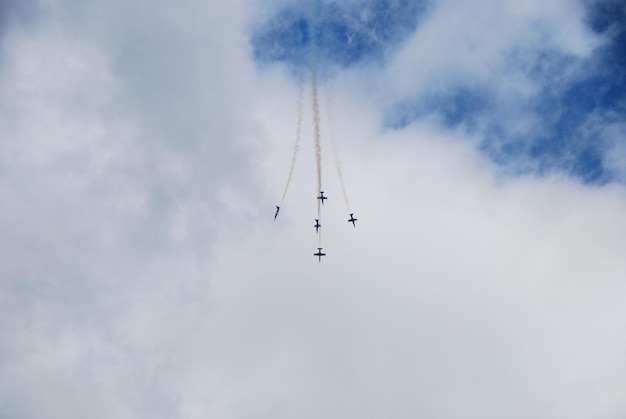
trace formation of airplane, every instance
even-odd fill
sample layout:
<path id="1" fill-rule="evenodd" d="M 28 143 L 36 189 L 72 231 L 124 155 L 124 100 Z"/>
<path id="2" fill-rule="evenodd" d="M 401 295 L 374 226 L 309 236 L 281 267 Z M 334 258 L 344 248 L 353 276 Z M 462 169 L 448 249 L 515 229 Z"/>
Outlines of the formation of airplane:
<path id="1" fill-rule="evenodd" d="M 320 248 L 322 247 L 318 248 L 318 252 L 313 254 L 315 255 L 313 256 L 318 256 L 319 259 L 318 262 L 321 262 L 321 257 L 326 255 L 326 254 L 322 252 L 322 248 Z"/>
<path id="2" fill-rule="evenodd" d="M 321 262 L 321 257 L 327 255 L 322 252 L 323 247 L 317 247 L 318 251 L 313 255 L 318 257 L 318 262 Z M 354 213 L 350 213 L 350 218 L 347 222 L 352 222 L 354 227 L 356 227 L 356 223 L 355 223 L 358 219 L 354 217 Z M 324 200 L 329 199 L 324 195 L 324 191 L 320 191 L 320 196 L 317 197 L 318 200 L 321 200 L 321 203 L 324 204 Z M 321 228 L 321 224 L 319 223 L 319 219 L 315 219 L 315 223 L 314 226 L 317 234 L 319 230 Z M 276 205 L 276 211 L 274 217 L 275 221 L 280 211 L 280 206 Z"/>

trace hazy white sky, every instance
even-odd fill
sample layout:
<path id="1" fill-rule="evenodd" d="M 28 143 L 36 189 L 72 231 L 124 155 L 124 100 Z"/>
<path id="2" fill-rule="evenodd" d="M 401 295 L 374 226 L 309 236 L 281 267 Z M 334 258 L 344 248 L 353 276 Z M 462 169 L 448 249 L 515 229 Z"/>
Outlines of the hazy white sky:
<path id="1" fill-rule="evenodd" d="M 614 1 L 413 1 L 361 0 L 302 4 L 289 0 L 183 1 L 43 0 L 24 2 L 0 0 L 0 418 L 417 418 L 623 418 L 626 411 L 626 231 L 625 146 L 626 73 L 620 41 L 626 36 L 624 6 Z M 317 208 L 310 77 L 311 34 L 316 38 L 321 78 L 319 88 L 323 188 L 329 198 L 323 209 L 323 261 L 312 256 L 319 244 L 313 226 Z M 284 189 L 296 135 L 299 76 L 304 82 L 302 141 L 292 181 L 277 220 L 272 219 Z M 332 153 L 331 138 L 336 138 L 350 208 L 344 201 Z M 355 228 L 346 221 L 350 211 L 359 219 Z"/>

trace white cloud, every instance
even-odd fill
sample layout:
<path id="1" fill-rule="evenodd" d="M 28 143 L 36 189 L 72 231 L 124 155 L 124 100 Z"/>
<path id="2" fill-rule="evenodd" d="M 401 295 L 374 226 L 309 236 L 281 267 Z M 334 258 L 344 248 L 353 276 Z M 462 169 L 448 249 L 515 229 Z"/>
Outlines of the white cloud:
<path id="1" fill-rule="evenodd" d="M 586 57 L 600 42 L 584 25 L 584 11 L 581 4 L 562 1 L 548 3 L 536 1 L 508 2 L 460 1 L 451 0 L 438 2 L 428 16 L 398 54 L 385 77 L 385 85 L 395 96 L 405 97 L 423 93 L 425 89 L 445 90 L 460 83 L 490 85 L 497 89 L 504 88 L 511 94 L 524 97 L 537 80 L 529 80 L 511 69 L 507 62 L 508 54 L 519 51 L 553 51 L 578 57 Z"/>
<path id="2" fill-rule="evenodd" d="M 354 180 L 349 186 L 360 222 L 355 230 L 346 223 L 336 184 L 324 217 L 324 248 L 328 255 L 320 265 L 311 257 L 316 245 L 312 224 L 310 188 L 294 185 L 291 207 L 274 223 L 269 213 L 258 234 L 223 251 L 222 273 L 214 288 L 219 306 L 213 325 L 224 331 L 216 345 L 234 358 L 219 361 L 218 376 L 235 377 L 244 387 L 232 403 L 242 417 L 261 415 L 317 417 L 330 409 L 340 416 L 449 417 L 477 417 L 510 415 L 514 417 L 592 417 L 600 411 L 608 417 L 617 417 L 624 408 L 620 393 L 626 383 L 622 380 L 624 340 L 619 337 L 624 315 L 618 295 L 625 293 L 621 277 L 626 228 L 621 218 L 625 203 L 621 188 L 591 190 L 565 179 L 497 179 L 490 164 L 475 154 L 470 147 L 425 125 L 386 135 L 379 141 L 360 137 L 358 147 L 343 154 L 345 165 Z M 331 169 L 325 171 L 325 189 L 334 187 Z M 253 261 L 254 273 L 239 263 L 242 255 Z M 346 142 L 355 141 L 346 125 Z"/>
<path id="3" fill-rule="evenodd" d="M 624 273 L 626 196 L 622 187 L 588 188 L 564 178 L 506 178 L 471 146 L 477 139 L 439 129 L 428 119 L 394 132 L 381 130 L 382 110 L 375 92 L 358 89 L 367 77 L 357 70 L 343 74 L 332 87 L 335 125 L 351 208 L 360 221 L 352 228 L 333 166 L 326 114 L 322 113 L 323 186 L 329 197 L 322 218 L 325 259 L 319 264 L 312 254 L 319 245 L 313 226 L 316 193 L 311 138 L 311 105 L 306 97 L 303 143 L 290 190 L 277 221 L 273 221 L 273 206 L 283 190 L 295 134 L 297 89 L 278 68 L 254 75 L 242 34 L 249 20 L 243 5 L 155 3 L 152 8 L 92 1 L 73 12 L 65 3 L 53 4 L 35 31 L 12 31 L 4 38 L 6 54 L 0 70 L 0 195 L 0 416 L 27 418 L 119 417 L 317 418 L 328 413 L 340 417 L 453 417 L 619 418 L 625 408 Z M 417 72 L 415 84 L 430 76 Z M 526 14 L 554 13 L 529 9 Z"/>

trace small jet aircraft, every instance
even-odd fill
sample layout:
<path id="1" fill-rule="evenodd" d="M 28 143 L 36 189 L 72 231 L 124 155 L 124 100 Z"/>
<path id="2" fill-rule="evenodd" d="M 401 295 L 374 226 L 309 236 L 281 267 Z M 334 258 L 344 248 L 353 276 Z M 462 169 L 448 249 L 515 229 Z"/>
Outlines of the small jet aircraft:
<path id="1" fill-rule="evenodd" d="M 318 233 L 318 231 L 321 226 L 319 223 L 318 219 L 315 219 L 316 222 L 314 226 L 316 230 L 316 233 Z"/>
<path id="2" fill-rule="evenodd" d="M 355 227 L 355 221 L 359 220 L 358 219 L 353 217 L 353 213 L 350 214 L 350 220 L 349 218 L 348 222 L 352 222 L 354 227 Z"/>
<path id="3" fill-rule="evenodd" d="M 324 253 L 322 253 L 322 248 L 318 248 L 318 252 L 313 254 L 315 255 L 313 256 L 318 256 L 319 260 L 317 261 L 321 262 L 321 257 L 327 255 Z"/>
<path id="4" fill-rule="evenodd" d="M 276 212 L 274 217 L 274 221 L 276 219 L 279 212 L 280 208 L 279 206 L 276 206 Z"/>
<path id="5" fill-rule="evenodd" d="M 325 193 L 322 191 L 320 191 L 320 196 L 317 197 L 317 199 L 321 200 L 323 206 L 324 203 L 324 199 L 329 199 L 323 195 Z"/>

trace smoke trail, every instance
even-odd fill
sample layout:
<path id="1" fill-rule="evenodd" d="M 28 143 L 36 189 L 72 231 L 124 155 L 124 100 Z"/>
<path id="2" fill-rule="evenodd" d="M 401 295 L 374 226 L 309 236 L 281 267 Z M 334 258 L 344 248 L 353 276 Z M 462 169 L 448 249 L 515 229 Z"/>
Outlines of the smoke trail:
<path id="1" fill-rule="evenodd" d="M 349 213 L 350 207 L 347 195 L 341 167 L 337 143 L 334 133 L 334 125 L 332 99 L 331 94 L 332 88 L 331 90 L 330 80 L 326 85 L 325 91 L 326 95 L 326 105 L 330 131 L 333 156 L 341 187 L 343 195 Z"/>
<path id="2" fill-rule="evenodd" d="M 285 198 L 292 178 L 299 149 L 300 140 L 301 140 L 303 104 L 303 86 L 301 82 L 299 85 L 299 91 L 297 107 L 297 120 L 296 141 L 294 147 L 292 159 L 290 168 L 287 180 L 283 194 L 280 203 L 281 201 L 281 207 Z"/>
<path id="3" fill-rule="evenodd" d="M 309 34 L 311 41 L 311 90 L 313 117 L 314 139 L 314 148 L 316 165 L 317 179 L 317 189 L 316 193 L 320 193 L 321 197 L 322 185 L 321 160 L 322 158 L 320 136 L 320 116 L 318 99 L 317 80 L 317 26 L 318 14 L 316 1 L 312 0 L 309 3 L 309 10 L 311 22 L 309 26 Z M 319 222 L 322 223 L 321 211 L 323 202 L 321 199 L 317 199 L 317 213 Z M 318 237 L 319 241 L 319 247 L 322 247 L 321 230 Z"/>
<path id="4" fill-rule="evenodd" d="M 320 131 L 320 120 L 318 99 L 317 86 L 317 79 L 315 61 L 313 64 L 311 80 L 312 99 L 313 117 L 314 139 L 314 147 L 316 164 L 317 178 L 317 193 L 322 192 L 322 184 L 321 161 L 322 156 L 321 152 Z M 318 199 L 318 217 L 321 221 L 321 210 L 322 200 Z"/>

